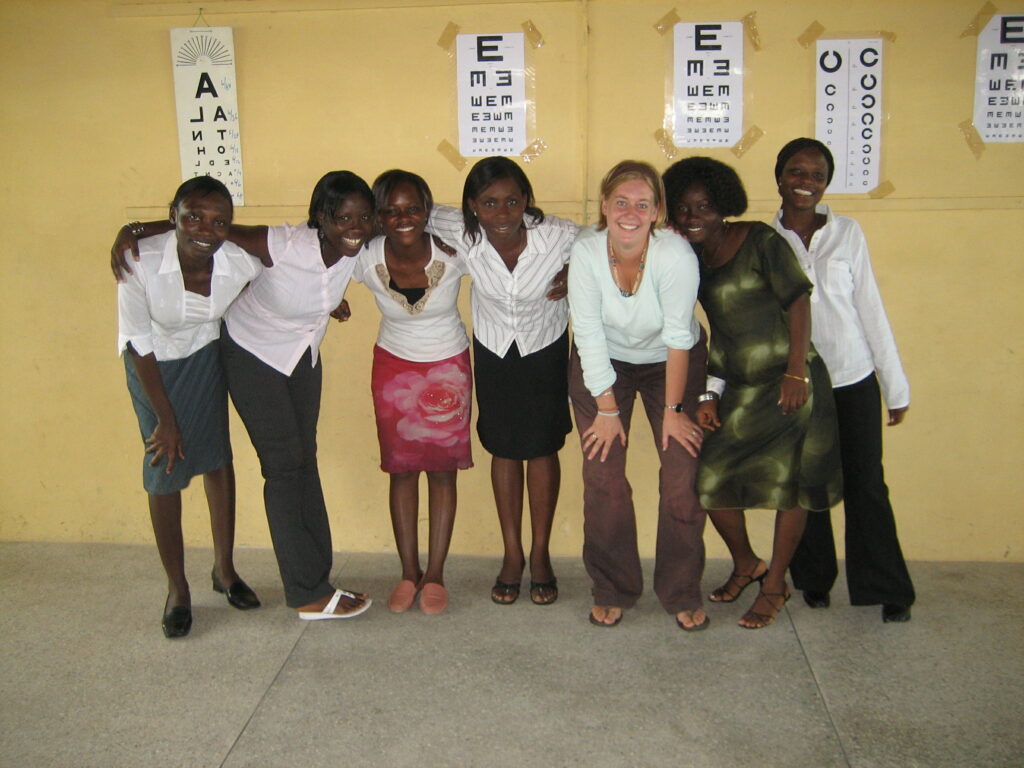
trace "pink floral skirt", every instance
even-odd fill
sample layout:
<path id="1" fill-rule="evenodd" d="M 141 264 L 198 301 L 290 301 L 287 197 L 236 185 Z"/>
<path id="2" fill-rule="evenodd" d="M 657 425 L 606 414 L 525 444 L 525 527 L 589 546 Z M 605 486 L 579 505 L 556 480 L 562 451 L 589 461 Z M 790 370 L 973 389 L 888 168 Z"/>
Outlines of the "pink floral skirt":
<path id="1" fill-rule="evenodd" d="M 417 471 L 440 472 L 472 468 L 470 435 L 472 381 L 469 350 L 445 360 L 423 363 L 404 360 L 375 345 L 374 350 L 371 384 L 381 456 L 381 469 L 389 474 Z"/>

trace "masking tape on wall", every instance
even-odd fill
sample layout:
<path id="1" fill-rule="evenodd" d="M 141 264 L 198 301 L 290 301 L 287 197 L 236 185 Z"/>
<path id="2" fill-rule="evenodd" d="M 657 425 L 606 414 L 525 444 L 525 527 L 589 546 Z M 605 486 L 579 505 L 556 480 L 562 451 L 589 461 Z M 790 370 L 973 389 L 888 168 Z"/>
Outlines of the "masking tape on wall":
<path id="1" fill-rule="evenodd" d="M 974 125 L 972 119 L 968 119 L 958 124 L 958 126 L 969 148 L 976 158 L 979 159 L 984 151 L 985 147 L 984 141 Z"/>
<path id="2" fill-rule="evenodd" d="M 531 20 L 527 20 L 521 25 L 524 32 L 525 38 L 532 48 L 536 49 L 544 45 L 544 37 L 539 30 Z"/>
<path id="3" fill-rule="evenodd" d="M 659 34 L 663 35 L 673 29 L 674 25 L 680 22 L 681 20 L 674 8 L 654 24 L 654 28 Z"/>
<path id="4" fill-rule="evenodd" d="M 885 180 L 868 193 L 869 198 L 880 199 L 892 194 L 895 190 L 894 186 L 890 181 Z"/>
<path id="5" fill-rule="evenodd" d="M 548 149 L 548 145 L 541 139 L 536 139 L 527 146 L 523 151 L 520 157 L 524 163 L 529 163 L 536 159 L 541 154 Z"/>
<path id="6" fill-rule="evenodd" d="M 742 22 L 748 39 L 754 51 L 760 51 L 762 48 L 762 43 L 756 21 L 756 11 L 749 13 L 742 18 Z"/>
<path id="7" fill-rule="evenodd" d="M 742 157 L 751 147 L 755 143 L 764 135 L 764 131 L 754 124 L 746 131 L 737 144 L 730 148 L 731 152 L 738 157 Z"/>
<path id="8" fill-rule="evenodd" d="M 814 20 L 797 39 L 798 42 L 802 47 L 807 48 L 814 44 L 818 38 L 820 38 L 825 31 L 825 27 L 818 22 Z"/>
<path id="9" fill-rule="evenodd" d="M 659 148 L 668 160 L 674 160 L 678 153 L 676 148 L 673 143 L 670 133 L 666 129 L 662 128 L 657 130 L 653 134 L 654 138 Z"/>
<path id="10" fill-rule="evenodd" d="M 462 156 L 454 145 L 445 138 L 437 145 L 437 150 L 454 166 L 457 171 L 462 171 L 467 164 L 467 160 Z"/>
<path id="11" fill-rule="evenodd" d="M 457 36 L 460 32 L 460 26 L 450 21 L 444 29 L 436 44 L 443 49 L 450 57 L 454 56 L 455 50 L 455 41 Z"/>
<path id="12" fill-rule="evenodd" d="M 987 24 L 991 18 L 999 10 L 990 2 L 986 2 L 984 6 L 978 11 L 974 18 L 961 33 L 959 37 L 977 36 L 980 32 Z"/>

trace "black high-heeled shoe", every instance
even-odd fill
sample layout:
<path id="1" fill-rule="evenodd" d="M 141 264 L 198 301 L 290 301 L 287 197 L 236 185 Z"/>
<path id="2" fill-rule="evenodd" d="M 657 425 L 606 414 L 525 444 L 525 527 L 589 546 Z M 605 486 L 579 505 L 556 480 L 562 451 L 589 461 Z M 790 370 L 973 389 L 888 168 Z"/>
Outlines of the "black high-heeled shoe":
<path id="1" fill-rule="evenodd" d="M 218 593 L 225 594 L 230 605 L 240 610 L 247 610 L 260 607 L 261 603 L 256 594 L 243 580 L 239 579 L 226 588 L 220 584 L 214 571 L 211 575 L 213 590 Z"/>
<path id="2" fill-rule="evenodd" d="M 165 611 L 162 618 L 162 629 L 165 637 L 171 639 L 186 636 L 190 631 L 192 624 L 192 613 L 190 608 L 185 606 L 175 606 L 168 608 L 165 605 Z"/>

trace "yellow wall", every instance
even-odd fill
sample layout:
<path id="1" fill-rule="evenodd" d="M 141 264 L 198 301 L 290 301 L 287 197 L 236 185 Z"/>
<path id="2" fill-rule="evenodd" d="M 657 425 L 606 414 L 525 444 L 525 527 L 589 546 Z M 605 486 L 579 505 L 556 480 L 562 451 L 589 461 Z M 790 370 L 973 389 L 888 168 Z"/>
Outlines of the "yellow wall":
<path id="1" fill-rule="evenodd" d="M 115 349 L 115 287 L 105 265 L 113 233 L 126 219 L 159 217 L 180 180 L 168 28 L 193 25 L 200 4 L 208 24 L 234 27 L 247 205 L 237 213 L 241 223 L 299 222 L 314 182 L 327 169 L 350 168 L 369 180 L 386 167 L 405 167 L 425 175 L 440 202 L 457 202 L 464 176 L 434 149 L 443 138 L 455 142 L 453 64 L 436 42 L 450 20 L 467 32 L 517 31 L 528 18 L 542 32 L 546 45 L 527 54 L 537 73 L 536 133 L 550 148 L 526 169 L 546 211 L 581 219 L 592 215 L 598 180 L 612 163 L 627 156 L 668 165 L 652 134 L 662 123 L 667 42 L 652 26 L 673 7 L 671 3 L 604 0 L 527 3 L 323 0 L 243 0 L 182 3 L 6 0 L 0 7 L 0 97 L 3 131 L 0 222 L 2 357 L 8 369 L 0 384 L 4 431 L 0 451 L 0 539 L 148 542 L 151 536 L 139 474 L 139 437 Z M 959 36 L 979 8 L 957 0 L 836 2 L 699 0 L 675 6 L 684 21 L 738 20 L 754 9 L 763 49 L 747 48 L 746 122 L 766 132 L 740 159 L 726 149 L 702 152 L 734 164 L 747 184 L 753 218 L 768 219 L 776 205 L 772 171 L 776 150 L 789 138 L 813 133 L 813 60 L 795 39 L 815 20 L 833 37 L 883 31 L 895 36 L 885 50 L 885 141 L 883 174 L 895 191 L 884 199 L 833 197 L 832 205 L 862 222 L 914 392 L 906 425 L 886 432 L 886 464 L 906 555 L 911 559 L 1024 560 L 1024 528 L 1020 521 L 1024 395 L 1021 358 L 1024 153 L 1020 144 L 988 145 L 976 160 L 956 126 L 972 112 L 975 38 Z M 362 286 L 352 286 L 353 321 L 331 329 L 323 348 L 327 375 L 320 431 L 320 462 L 338 550 L 393 550 L 367 382 L 377 312 Z M 476 470 L 462 473 L 454 552 L 494 555 L 501 550 L 484 452 L 475 444 Z M 234 421 L 241 545 L 268 546 L 257 463 L 239 422 Z M 578 444 L 572 435 L 563 454 L 563 489 L 553 541 L 556 554 L 576 555 L 582 544 Z M 657 470 L 648 427 L 636 423 L 631 464 L 644 554 L 652 554 Z M 186 492 L 185 534 L 190 545 L 210 542 L 200 487 Z M 751 513 L 757 543 L 766 550 L 771 515 Z M 709 556 L 725 556 L 720 540 L 708 529 Z"/>

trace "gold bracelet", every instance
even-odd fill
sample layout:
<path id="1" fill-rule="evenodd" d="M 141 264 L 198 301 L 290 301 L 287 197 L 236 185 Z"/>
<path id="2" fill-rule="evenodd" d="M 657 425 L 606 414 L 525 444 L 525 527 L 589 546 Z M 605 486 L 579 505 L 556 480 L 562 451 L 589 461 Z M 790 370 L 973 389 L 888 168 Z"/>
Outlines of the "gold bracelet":
<path id="1" fill-rule="evenodd" d="M 801 377 L 793 375 L 788 373 L 784 373 L 784 377 L 800 381 L 806 384 L 810 384 L 810 377 Z"/>

